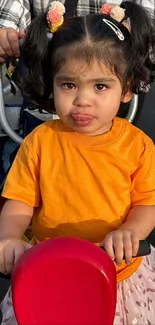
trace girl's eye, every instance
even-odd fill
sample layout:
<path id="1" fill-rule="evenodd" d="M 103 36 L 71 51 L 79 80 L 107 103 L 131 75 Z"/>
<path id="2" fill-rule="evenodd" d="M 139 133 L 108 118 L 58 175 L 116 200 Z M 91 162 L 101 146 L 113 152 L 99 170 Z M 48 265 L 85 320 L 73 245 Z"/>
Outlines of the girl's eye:
<path id="1" fill-rule="evenodd" d="M 102 91 L 108 88 L 103 84 L 96 84 L 95 86 L 96 90 Z"/>
<path id="2" fill-rule="evenodd" d="M 75 88 L 75 84 L 71 83 L 63 83 L 62 87 L 65 89 L 69 89 L 67 90 L 74 89 Z"/>

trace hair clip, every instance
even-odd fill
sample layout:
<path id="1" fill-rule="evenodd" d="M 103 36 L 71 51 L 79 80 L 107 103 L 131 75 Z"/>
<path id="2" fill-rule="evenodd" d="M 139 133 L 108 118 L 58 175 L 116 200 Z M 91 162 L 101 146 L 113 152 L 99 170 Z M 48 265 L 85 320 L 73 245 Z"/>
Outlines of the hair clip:
<path id="1" fill-rule="evenodd" d="M 64 20 L 65 7 L 64 6 L 61 2 L 57 1 L 53 1 L 50 6 L 47 15 L 47 21 L 49 29 L 49 30 L 52 34 L 57 31 L 58 28 L 63 24 Z"/>
<path id="2" fill-rule="evenodd" d="M 113 6 L 108 3 L 106 3 L 102 5 L 101 10 L 100 9 L 101 14 L 108 15 L 114 19 L 115 20 L 119 22 L 121 22 L 125 17 L 125 9 L 121 8 L 120 6 L 116 5 Z"/>
<path id="3" fill-rule="evenodd" d="M 121 41 L 125 41 L 123 40 L 125 39 L 123 34 L 119 28 L 112 22 L 111 21 L 104 18 L 103 19 L 103 20 L 114 32 Z"/>
<path id="4" fill-rule="evenodd" d="M 141 81 L 139 87 L 138 86 L 138 91 L 139 91 L 143 93 L 148 93 L 150 89 L 150 84 L 147 84 L 143 81 Z"/>

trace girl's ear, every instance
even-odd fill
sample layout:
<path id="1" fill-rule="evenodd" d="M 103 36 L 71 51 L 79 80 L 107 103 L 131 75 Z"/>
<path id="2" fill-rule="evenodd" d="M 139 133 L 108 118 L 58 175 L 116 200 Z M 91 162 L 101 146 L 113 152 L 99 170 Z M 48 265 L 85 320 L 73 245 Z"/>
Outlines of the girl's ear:
<path id="1" fill-rule="evenodd" d="M 127 90 L 126 93 L 122 94 L 121 101 L 121 102 L 125 103 L 129 102 L 132 98 L 134 94 L 130 91 L 132 90 Z"/>

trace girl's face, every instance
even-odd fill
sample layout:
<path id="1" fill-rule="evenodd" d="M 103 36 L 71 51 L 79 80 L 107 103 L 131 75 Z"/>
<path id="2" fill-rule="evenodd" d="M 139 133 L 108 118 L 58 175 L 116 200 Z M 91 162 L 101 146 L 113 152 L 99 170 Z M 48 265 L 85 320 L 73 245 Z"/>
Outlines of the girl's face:
<path id="1" fill-rule="evenodd" d="M 69 60 L 59 70 L 54 77 L 53 84 L 53 92 L 56 111 L 62 121 L 75 131 L 90 136 L 99 135 L 109 131 L 112 125 L 112 121 L 118 111 L 121 102 L 127 102 L 131 99 L 132 95 L 129 91 L 124 96 L 122 93 L 122 87 L 118 77 L 111 72 L 105 65 L 105 64 L 96 60 L 92 61 L 89 66 L 84 62 L 73 60 Z"/>

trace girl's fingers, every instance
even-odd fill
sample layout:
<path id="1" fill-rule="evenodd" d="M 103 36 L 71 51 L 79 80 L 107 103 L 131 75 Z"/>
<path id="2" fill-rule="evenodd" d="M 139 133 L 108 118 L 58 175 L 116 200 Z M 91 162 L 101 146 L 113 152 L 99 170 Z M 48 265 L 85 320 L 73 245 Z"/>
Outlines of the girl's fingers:
<path id="1" fill-rule="evenodd" d="M 14 259 L 14 255 L 13 251 L 14 247 L 11 245 L 6 245 L 5 249 L 4 250 L 4 256 L 3 254 L 5 269 L 6 273 L 11 273 L 12 269 L 13 269 Z"/>
<path id="2" fill-rule="evenodd" d="M 116 264 L 119 265 L 123 264 L 122 263 L 124 252 L 123 241 L 122 236 L 117 236 L 113 238 L 113 244 L 115 255 Z"/>
<path id="3" fill-rule="evenodd" d="M 136 256 L 138 251 L 139 246 L 139 242 L 138 238 L 134 235 L 129 233 L 124 233 L 124 234 L 122 238 L 122 247 L 120 248 L 118 243 L 117 245 L 118 238 L 117 241 L 115 239 L 115 244 L 117 248 L 115 248 L 115 255 L 117 263 L 118 264 L 120 264 L 120 256 L 122 256 L 122 260 L 124 255 L 125 259 L 126 264 L 130 264 L 132 260 L 133 256 Z M 118 251 L 118 255 L 117 257 L 116 250 Z M 119 251 L 119 250 L 121 250 L 120 254 Z M 121 255 L 122 253 L 123 255 Z"/>
<path id="4" fill-rule="evenodd" d="M 132 260 L 133 252 L 131 237 L 128 235 L 126 235 L 123 239 L 124 252 L 125 260 L 126 264 L 130 264 Z"/>
<path id="5" fill-rule="evenodd" d="M 139 247 L 139 238 L 138 240 L 137 236 L 133 235 L 131 235 L 132 249 L 132 255 L 133 257 L 137 255 Z"/>
<path id="6" fill-rule="evenodd" d="M 14 247 L 14 266 L 18 260 L 24 253 L 25 249 L 24 250 L 24 245 L 20 244 L 16 245 Z"/>
<path id="7" fill-rule="evenodd" d="M 103 246 L 108 255 L 110 256 L 113 261 L 115 259 L 115 255 L 113 245 L 113 241 L 112 236 L 108 236 L 104 239 L 105 240 L 101 242 L 100 246 Z"/>
<path id="8" fill-rule="evenodd" d="M 3 256 L 4 260 L 5 270 L 7 273 L 11 273 L 14 266 L 20 257 L 24 254 L 25 248 L 23 244 L 19 242 L 18 242 L 13 244 L 14 243 L 7 244 L 4 250 Z"/>

